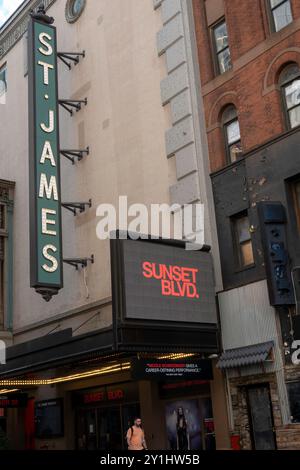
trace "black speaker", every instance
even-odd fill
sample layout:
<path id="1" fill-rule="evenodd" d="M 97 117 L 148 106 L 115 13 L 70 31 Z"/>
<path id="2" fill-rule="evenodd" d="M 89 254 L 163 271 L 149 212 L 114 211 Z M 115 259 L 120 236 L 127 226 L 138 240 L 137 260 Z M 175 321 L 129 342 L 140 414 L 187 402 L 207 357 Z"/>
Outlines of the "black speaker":
<path id="1" fill-rule="evenodd" d="M 286 231 L 286 226 L 287 220 L 284 206 L 279 202 L 260 202 L 258 205 L 258 210 L 264 255 L 267 277 L 270 304 L 275 306 L 286 305 L 294 305 L 295 301 L 293 285 L 291 274 L 291 268 L 287 246 Z"/>

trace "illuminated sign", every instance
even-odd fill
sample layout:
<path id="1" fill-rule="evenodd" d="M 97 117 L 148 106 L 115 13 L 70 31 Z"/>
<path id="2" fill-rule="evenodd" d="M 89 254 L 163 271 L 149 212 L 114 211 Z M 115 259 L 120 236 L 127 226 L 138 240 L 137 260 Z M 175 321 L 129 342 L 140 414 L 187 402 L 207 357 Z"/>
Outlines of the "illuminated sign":
<path id="1" fill-rule="evenodd" d="M 149 320 L 211 324 L 217 324 L 212 258 L 210 252 L 198 251 L 187 251 L 181 246 L 162 244 L 158 242 L 134 240 L 127 239 L 115 241 L 121 245 L 122 273 L 121 279 L 122 291 L 120 298 L 123 302 L 122 308 L 124 319 Z"/>
<path id="2" fill-rule="evenodd" d="M 211 361 L 206 359 L 200 360 L 189 360 L 189 361 L 180 359 L 175 361 L 168 360 L 148 359 L 150 360 L 136 359 L 131 360 L 131 375 L 134 380 L 169 380 L 192 379 L 211 380 L 213 379 L 212 366 Z"/>
<path id="3" fill-rule="evenodd" d="M 76 406 L 90 405 L 97 404 L 105 402 L 112 402 L 125 399 L 125 390 L 122 388 L 113 388 L 103 387 L 98 389 L 90 391 L 86 391 L 82 393 L 75 392 L 73 396 L 73 405 Z"/>
<path id="4" fill-rule="evenodd" d="M 110 390 L 100 391 L 92 393 L 88 393 L 83 395 L 83 400 L 84 404 L 94 403 L 98 402 L 119 400 L 124 398 L 124 392 L 121 388 L 117 390 Z"/>
<path id="5" fill-rule="evenodd" d="M 30 216 L 30 238 L 31 286 L 48 301 L 63 286 L 62 275 L 61 207 L 60 184 L 59 132 L 58 103 L 56 28 L 35 18 L 31 17 L 29 26 L 29 126 Z"/>
<path id="6" fill-rule="evenodd" d="M 196 285 L 196 276 L 199 270 L 195 268 L 177 266 L 153 263 L 146 261 L 142 264 L 143 272 L 143 276 L 147 279 L 155 279 L 160 281 L 161 289 L 161 294 L 165 296 L 199 298 Z"/>
<path id="7" fill-rule="evenodd" d="M 1 395 L 0 396 L 0 408 L 23 408 L 27 406 L 28 399 L 28 395 L 23 393 L 18 393 L 20 394 L 8 394 L 7 396 Z"/>

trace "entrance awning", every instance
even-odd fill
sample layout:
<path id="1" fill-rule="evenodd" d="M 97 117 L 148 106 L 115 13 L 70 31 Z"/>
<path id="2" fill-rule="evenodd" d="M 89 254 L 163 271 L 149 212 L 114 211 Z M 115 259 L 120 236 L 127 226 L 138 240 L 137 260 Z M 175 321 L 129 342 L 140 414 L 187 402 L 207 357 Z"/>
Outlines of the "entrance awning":
<path id="1" fill-rule="evenodd" d="M 257 364 L 265 362 L 269 357 L 274 344 L 273 340 L 268 342 L 266 342 L 248 346 L 239 348 L 230 349 L 223 352 L 217 365 L 221 369 L 226 369 L 235 368 Z"/>
<path id="2" fill-rule="evenodd" d="M 147 326 L 142 326 L 137 323 L 118 328 L 114 332 L 112 327 L 97 330 L 81 335 L 73 335 L 71 328 L 50 334 L 8 347 L 6 351 L 6 364 L 0 364 L 0 377 L 16 377 L 26 373 L 56 368 L 62 366 L 76 366 L 80 362 L 85 362 L 90 360 L 106 362 L 110 359 L 134 357 L 137 352 L 148 353 L 165 353 L 211 354 L 219 351 L 217 327 L 213 325 L 196 325 L 192 324 L 185 327 L 167 324 L 163 325 L 154 322 Z"/>

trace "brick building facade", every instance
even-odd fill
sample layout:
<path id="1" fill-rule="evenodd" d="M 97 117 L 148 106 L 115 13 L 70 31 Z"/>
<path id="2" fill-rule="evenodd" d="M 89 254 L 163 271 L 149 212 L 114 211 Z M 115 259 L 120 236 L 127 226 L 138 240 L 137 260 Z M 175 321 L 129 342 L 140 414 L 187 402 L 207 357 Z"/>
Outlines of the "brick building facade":
<path id="1" fill-rule="evenodd" d="M 232 433 L 239 436 L 240 446 L 245 449 L 300 448 L 300 418 L 297 411 L 300 398 L 300 366 L 291 360 L 294 341 L 300 338 L 299 319 L 295 305 L 299 299 L 294 294 L 289 273 L 297 270 L 300 264 L 299 239 L 299 196 L 295 189 L 299 185 L 300 165 L 299 148 L 300 58 L 300 3 L 296 0 L 193 0 L 196 37 L 209 152 L 210 167 L 219 240 L 224 291 L 219 292 L 220 317 L 222 330 L 223 352 L 219 363 L 227 378 Z M 281 281 L 276 278 L 275 265 L 268 269 L 269 244 L 265 243 L 264 224 L 258 209 L 261 205 L 267 212 L 276 207 L 282 214 L 282 220 L 273 221 L 276 232 L 280 227 L 287 238 L 281 244 L 285 260 L 279 269 L 285 270 L 285 294 L 290 293 L 290 300 L 284 301 Z M 256 359 L 270 340 L 273 345 L 272 354 L 262 359 Z M 271 284 L 274 279 L 280 299 L 274 300 Z M 265 416 L 265 427 L 259 413 L 268 408 L 270 413 Z M 255 421 L 257 417 L 262 429 L 258 431 Z"/>
<path id="2" fill-rule="evenodd" d="M 205 1 L 194 0 L 194 7 L 202 88 L 206 117 L 207 131 L 210 153 L 211 171 L 218 170 L 226 164 L 226 160 L 221 125 L 222 110 L 229 104 L 234 104 L 237 110 L 240 124 L 243 151 L 247 151 L 270 140 L 286 130 L 285 118 L 282 109 L 282 101 L 278 81 L 279 74 L 285 65 L 295 61 L 300 67 L 300 4 L 295 0 L 291 1 L 294 21 L 278 32 L 274 34 L 270 23 L 267 2 L 263 0 L 234 0 L 226 1 L 221 0 Z M 232 64 L 232 69 L 221 75 L 215 74 L 211 40 L 211 29 L 223 15 L 226 19 Z"/>

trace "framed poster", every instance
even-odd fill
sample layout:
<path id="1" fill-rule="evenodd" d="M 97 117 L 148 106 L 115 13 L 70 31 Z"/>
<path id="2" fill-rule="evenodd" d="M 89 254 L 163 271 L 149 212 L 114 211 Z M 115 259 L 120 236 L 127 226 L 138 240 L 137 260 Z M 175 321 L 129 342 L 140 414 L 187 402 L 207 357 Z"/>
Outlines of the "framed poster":
<path id="1" fill-rule="evenodd" d="M 191 450 L 202 450 L 202 438 L 201 419 L 199 407 L 197 399 L 184 399 L 167 403 L 165 407 L 165 415 L 167 435 L 169 449 L 174 450 L 186 451 Z"/>

